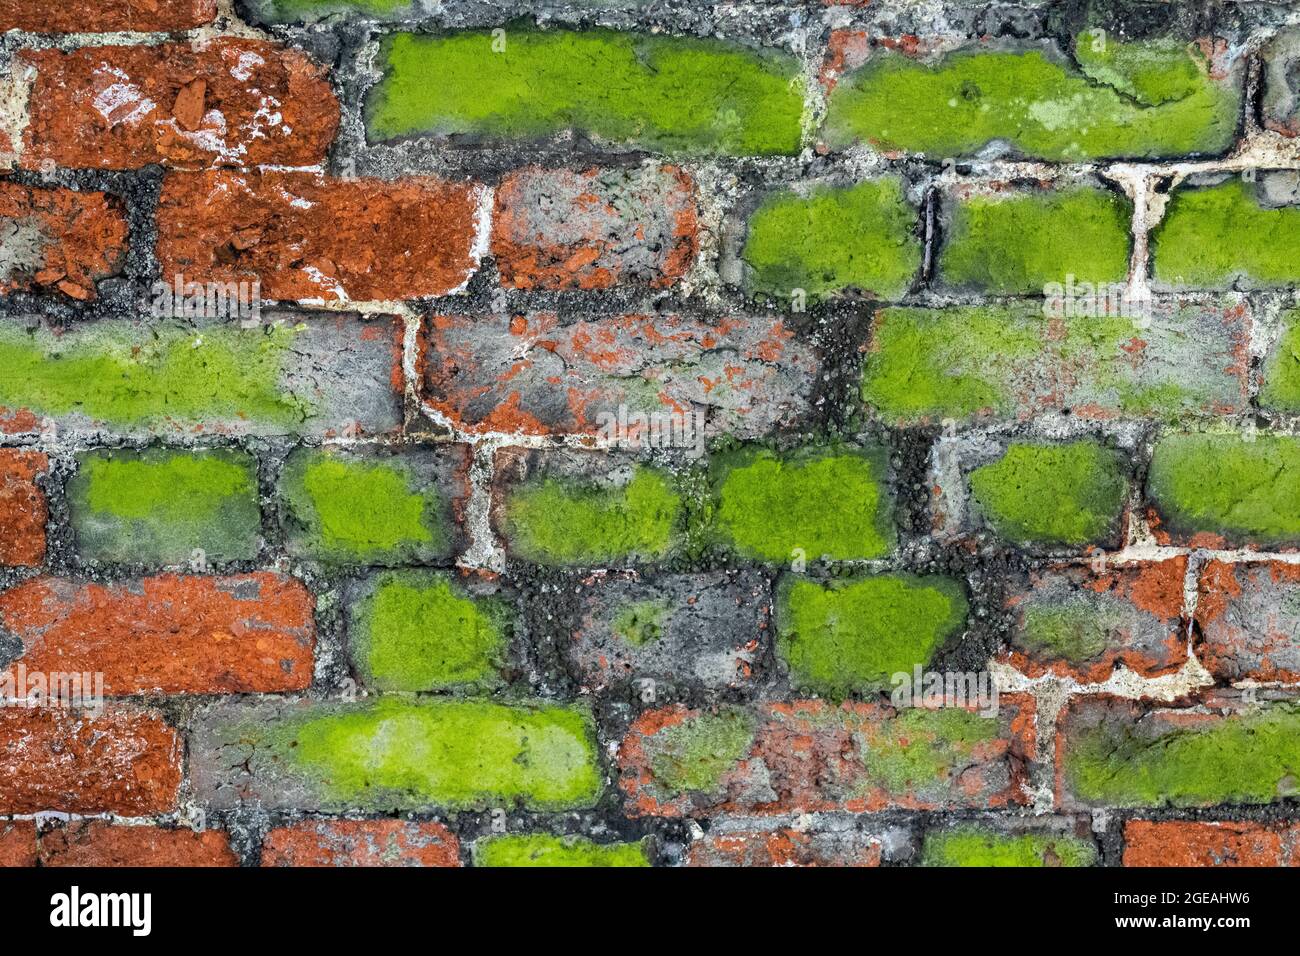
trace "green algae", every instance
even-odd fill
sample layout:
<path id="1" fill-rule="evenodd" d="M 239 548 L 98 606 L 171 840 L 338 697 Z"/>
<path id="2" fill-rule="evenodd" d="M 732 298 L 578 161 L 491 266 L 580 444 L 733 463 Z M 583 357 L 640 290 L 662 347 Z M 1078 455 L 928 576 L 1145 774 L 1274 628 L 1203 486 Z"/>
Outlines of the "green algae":
<path id="1" fill-rule="evenodd" d="M 1106 541 L 1116 534 L 1125 502 L 1128 485 L 1119 453 L 1092 440 L 1056 445 L 1011 443 L 1002 459 L 975 469 L 969 476 L 971 493 L 983 518 L 999 536 L 1018 544 L 1077 545 Z"/>
<path id="2" fill-rule="evenodd" d="M 612 631 L 634 647 L 643 647 L 656 641 L 662 636 L 665 624 L 665 618 L 670 611 L 670 607 L 666 601 L 649 600 L 629 603 L 620 608 L 611 622 Z"/>
<path id="3" fill-rule="evenodd" d="M 814 302 L 846 289 L 856 289 L 884 299 L 896 299 L 907 291 L 921 264 L 922 248 L 916 233 L 919 212 L 906 198 L 900 179 L 887 178 L 843 188 L 818 187 L 805 197 L 789 190 L 766 198 L 750 217 L 742 259 L 752 268 L 748 291 L 788 300 L 800 289 Z"/>
<path id="4" fill-rule="evenodd" d="M 824 557 L 834 560 L 881 558 L 892 550 L 896 539 L 892 518 L 892 500 L 886 484 L 887 460 L 882 449 L 812 448 L 781 456 L 765 448 L 745 449 L 718 458 L 714 465 L 717 533 L 725 543 L 742 555 L 768 562 L 789 562 L 799 549 L 809 562 Z"/>
<path id="5" fill-rule="evenodd" d="M 1283 316 L 1283 332 L 1267 358 L 1262 373 L 1259 401 L 1262 406 L 1287 411 L 1300 411 L 1300 310 L 1292 309 Z"/>
<path id="6" fill-rule="evenodd" d="M 444 575 L 429 572 L 386 572 L 376 577 L 371 592 L 349 609 L 349 636 L 357 669 L 366 684 L 384 691 L 424 691 L 457 688 L 489 689 L 499 683 L 509 635 L 509 614 L 502 600 L 472 596 Z"/>
<path id="7" fill-rule="evenodd" d="M 522 26 L 499 32 L 469 31 L 436 36 L 395 35 L 382 41 L 378 63 L 384 75 L 369 97 L 366 110 L 369 137 L 383 141 L 416 134 L 453 135 L 520 141 L 535 140 L 573 129 L 607 143 L 638 146 L 672 154 L 791 155 L 800 149 L 805 85 L 794 57 L 713 40 L 624 33 L 605 29 L 540 31 Z"/>
<path id="8" fill-rule="evenodd" d="M 878 728 L 871 738 L 860 741 L 860 755 L 866 771 L 866 783 L 893 795 L 908 796 L 951 784 L 953 774 L 969 764 L 974 748 L 998 739 L 999 722 L 963 708 L 948 707 L 937 709 L 908 709 Z"/>
<path id="9" fill-rule="evenodd" d="M 1097 859 L 1096 847 L 1091 841 L 1069 836 L 1038 833 L 1008 834 L 975 826 L 964 826 L 941 832 L 931 832 L 926 835 L 921 856 L 922 865 L 936 867 L 1084 867 L 1094 865 Z"/>
<path id="10" fill-rule="evenodd" d="M 663 729 L 645 739 L 644 745 L 652 775 L 659 785 L 676 794 L 691 792 L 713 793 L 717 791 L 725 774 L 750 752 L 755 737 L 756 723 L 754 716 L 735 707 L 712 713 L 703 713 Z"/>
<path id="11" fill-rule="evenodd" d="M 492 836 L 475 842 L 473 854 L 474 865 L 481 867 L 650 867 L 648 842 L 599 844 L 588 839 L 570 836 L 560 837 L 543 834 Z"/>
<path id="12" fill-rule="evenodd" d="M 1092 604 L 1073 606 L 1045 606 L 1030 604 L 1023 612 L 1023 625 L 1014 638 L 1016 644 L 1037 655 L 1079 664 L 1096 658 L 1105 651 L 1110 642 L 1110 635 L 1124 622 L 1114 610 Z"/>
<path id="13" fill-rule="evenodd" d="M 962 586 L 952 579 L 898 574 L 834 581 L 826 586 L 800 578 L 786 578 L 778 591 L 777 616 L 778 625 L 777 652 L 789 667 L 795 686 L 834 698 L 888 687 L 894 673 L 912 673 L 914 666 L 928 664 L 937 649 L 964 626 L 968 605 Z"/>

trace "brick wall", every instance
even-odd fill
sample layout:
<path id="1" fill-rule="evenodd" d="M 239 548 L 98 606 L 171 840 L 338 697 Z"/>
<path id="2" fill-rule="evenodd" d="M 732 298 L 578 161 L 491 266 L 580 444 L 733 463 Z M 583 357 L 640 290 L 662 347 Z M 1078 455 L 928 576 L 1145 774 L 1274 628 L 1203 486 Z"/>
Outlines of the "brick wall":
<path id="1" fill-rule="evenodd" d="M 1033 2 L 477 3 L 373 0 L 15 0 L 0 12 L 0 476 L 0 790 L 0 863 L 15 865 L 1242 865 L 1295 863 L 1300 810 L 1300 306 L 1300 19 L 1280 3 Z M 64 674 L 86 675 L 95 692 L 77 706 L 29 706 Z"/>

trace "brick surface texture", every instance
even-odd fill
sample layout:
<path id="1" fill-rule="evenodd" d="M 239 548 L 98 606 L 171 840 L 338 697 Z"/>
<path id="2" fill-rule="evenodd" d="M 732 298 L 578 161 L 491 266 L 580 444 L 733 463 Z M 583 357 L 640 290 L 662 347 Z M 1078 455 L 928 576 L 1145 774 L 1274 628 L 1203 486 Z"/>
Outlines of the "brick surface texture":
<path id="1" fill-rule="evenodd" d="M 735 4 L 391 2 L 376 0 L 8 0 L 0 16 L 0 866 L 489 867 L 1299 866 L 1300 851 L 1300 29 L 1291 3 L 807 0 Z"/>

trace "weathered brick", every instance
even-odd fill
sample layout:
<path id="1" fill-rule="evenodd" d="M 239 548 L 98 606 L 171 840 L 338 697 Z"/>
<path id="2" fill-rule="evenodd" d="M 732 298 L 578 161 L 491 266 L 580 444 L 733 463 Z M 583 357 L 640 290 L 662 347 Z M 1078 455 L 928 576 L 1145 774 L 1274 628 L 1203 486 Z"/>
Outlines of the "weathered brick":
<path id="1" fill-rule="evenodd" d="M 797 340 L 781 319 L 726 318 L 709 323 L 677 315 L 627 315 L 561 324 L 554 314 L 464 316 L 436 315 L 427 322 L 422 351 L 425 404 L 460 427 L 478 433 L 571 434 L 602 437 L 625 446 L 673 446 L 701 453 L 706 435 L 758 436 L 801 420 L 811 399 L 820 364 L 812 348 Z"/>
<path id="2" fill-rule="evenodd" d="M 392 35 L 382 43 L 376 63 L 384 78 L 372 89 L 366 104 L 367 131 L 371 140 L 389 140 L 421 134 L 479 141 L 533 141 L 569 131 L 612 145 L 638 146 L 671 154 L 769 155 L 798 153 L 804 104 L 798 61 L 789 55 L 715 40 L 597 30 L 575 31 L 519 28 L 494 38 L 493 31 L 461 31 L 439 36 Z"/>
<path id="3" fill-rule="evenodd" d="M 1220 680 L 1300 681 L 1300 566 L 1274 561 L 1235 564 L 1217 560 L 1209 562 L 1202 568 L 1195 616 L 1201 635 L 1197 647 L 1198 657 L 1211 673 Z"/>
<path id="4" fill-rule="evenodd" d="M 711 464 L 711 481 L 716 502 L 714 535 L 722 545 L 746 557 L 783 565 L 797 558 L 842 560 L 880 558 L 888 554 L 897 542 L 892 513 L 893 501 L 887 482 L 889 460 L 884 448 L 846 446 L 808 446 L 782 455 L 760 446 L 740 449 L 716 457 Z"/>
<path id="5" fill-rule="evenodd" d="M 55 289 L 76 300 L 87 300 L 97 298 L 96 281 L 119 274 L 126 260 L 128 228 L 121 202 L 105 193 L 31 187 L 5 181 L 0 184 L 0 294 L 21 291 Z"/>
<path id="6" fill-rule="evenodd" d="M 0 633 L 18 642 L 3 673 L 19 683 L 19 666 L 29 675 L 64 673 L 102 675 L 104 694 L 269 692 L 306 689 L 311 683 L 315 639 L 312 596 L 297 580 L 266 572 L 219 578 L 167 575 L 109 584 L 43 577 L 28 580 L 0 594 Z"/>
<path id="7" fill-rule="evenodd" d="M 492 524 L 512 555 L 537 563 L 567 565 L 622 564 L 668 558 L 680 545 L 683 503 L 670 471 L 601 453 L 561 451 L 545 452 L 505 449 L 497 454 L 493 491 Z"/>
<path id="8" fill-rule="evenodd" d="M 1039 824 L 1028 826 L 1012 821 L 1002 825 L 958 824 L 949 828 L 927 831 L 923 842 L 920 859 L 921 865 L 936 867 L 1078 867 L 1095 865 L 1098 856 L 1096 846 L 1086 834 L 1071 833 L 1067 824 L 1054 826 Z"/>
<path id="9" fill-rule="evenodd" d="M 483 187 L 416 175 L 392 182 L 375 179 L 331 179 L 312 172 L 277 170 L 218 170 L 167 176 L 159 202 L 157 254 L 165 277 L 179 273 L 189 282 L 260 282 L 261 294 L 269 299 L 314 301 L 391 300 L 450 294 L 463 286 L 478 267 L 477 237 Z"/>
<path id="10" fill-rule="evenodd" d="M 151 449 L 93 451 L 78 455 L 78 472 L 67 484 L 70 518 L 76 537 L 76 549 L 81 556 L 92 561 L 162 565 L 221 563 L 256 558 L 262 539 L 256 461 L 245 453 L 222 450 L 196 452 Z"/>
<path id="11" fill-rule="evenodd" d="M 404 570 L 390 571 L 348 585 L 346 592 L 349 651 L 355 670 L 365 684 L 383 691 L 425 691 L 451 688 L 489 690 L 498 686 L 511 640 L 514 612 L 489 582 L 461 581 L 442 573 Z"/>
<path id="12" fill-rule="evenodd" d="M 634 722 L 619 750 L 620 785 L 629 798 L 628 811 L 635 815 L 675 816 L 726 813 L 777 813 L 843 810 L 862 812 L 889 808 L 938 809 L 993 807 L 1026 802 L 1026 763 L 1034 754 L 1033 708 L 1030 699 L 1003 694 L 997 717 L 985 717 L 965 709 L 897 710 L 881 704 L 849 702 L 837 707 L 822 701 L 801 701 L 699 711 L 680 705 L 645 713 Z"/>
<path id="13" fill-rule="evenodd" d="M 46 523 L 48 516 L 47 499 L 38 479 L 48 471 L 49 461 L 45 453 L 12 449 L 0 449 L 0 566 L 37 566 L 44 562 L 46 550 Z"/>
<path id="14" fill-rule="evenodd" d="M 479 700 L 382 697 L 362 702 L 267 701 L 248 705 L 218 702 L 195 716 L 190 743 L 190 781 L 197 798 L 215 809 L 229 809 L 251 801 L 265 807 L 334 812 L 491 808 L 516 805 L 537 811 L 593 807 L 603 787 L 592 718 L 582 707 L 537 701 L 502 704 Z"/>
<path id="15" fill-rule="evenodd" d="M 490 836 L 474 844 L 473 861 L 475 867 L 571 867 L 594 868 L 623 867 L 650 867 L 649 849 L 645 841 L 638 843 L 597 843 L 589 839 L 574 836 L 556 837 L 544 834 Z"/>
<path id="16" fill-rule="evenodd" d="M 454 834 L 441 823 L 385 819 L 381 820 L 306 820 L 292 825 L 274 828 L 268 832 L 262 846 L 261 865 L 275 867 L 459 867 L 459 842 Z"/>
<path id="17" fill-rule="evenodd" d="M 1279 333 L 1269 349 L 1261 370 L 1258 401 L 1261 406 L 1285 412 L 1300 412 L 1300 309 L 1289 309 L 1281 316 Z"/>
<path id="18" fill-rule="evenodd" d="M 813 692 L 836 699 L 889 687 L 895 673 L 913 674 L 914 667 L 927 665 L 937 651 L 965 628 L 968 605 L 963 584 L 948 577 L 884 574 L 853 578 L 836 578 L 824 585 L 798 575 L 785 575 L 776 593 L 777 655 L 789 673 L 790 684 L 802 692 Z"/>
<path id="19" fill-rule="evenodd" d="M 1131 700 L 1101 696 L 1076 698 L 1059 723 L 1057 757 L 1057 799 L 1064 807 L 1204 807 L 1222 804 L 1268 804 L 1295 796 L 1300 790 L 1294 770 L 1300 760 L 1300 709 L 1286 699 L 1255 706 L 1233 698 L 1212 698 L 1201 708 L 1156 709 Z"/>
<path id="20" fill-rule="evenodd" d="M 1073 678 L 1081 683 L 1102 683 L 1120 666 L 1148 678 L 1180 670 L 1187 658 L 1187 633 L 1182 617 L 1187 557 L 1181 556 L 1161 561 L 1106 567 L 1102 570 L 1083 566 L 1064 566 L 1030 572 L 1027 583 L 1013 587 L 1006 603 L 1015 616 L 1006 657 L 1011 665 L 1032 678 L 1049 674 Z"/>
<path id="21" fill-rule="evenodd" d="M 21 30 L 43 33 L 80 33 L 126 31 L 149 32 L 161 31 L 170 32 L 188 29 L 212 22 L 216 14 L 216 0 L 86 0 L 53 6 L 41 0 L 9 0 L 0 14 L 0 31 Z"/>
<path id="22" fill-rule="evenodd" d="M 1300 825 L 1293 823 L 1213 822 L 1129 820 L 1125 823 L 1123 865 L 1127 867 L 1300 867 Z"/>
<path id="23" fill-rule="evenodd" d="M 365 321 L 346 315 L 292 316 L 269 314 L 265 325 L 252 328 L 220 322 L 100 320 L 62 329 L 48 322 L 9 320 L 0 325 L 0 366 L 16 373 L 0 377 L 0 432 L 34 435 L 51 426 L 72 433 L 95 433 L 108 426 L 118 435 L 301 435 L 323 437 L 389 433 L 402 425 L 402 323 L 387 316 Z"/>
<path id="24" fill-rule="evenodd" d="M 1254 289 L 1285 288 L 1300 281 L 1300 268 L 1288 252 L 1300 239 L 1300 179 L 1293 171 L 1252 176 L 1253 182 L 1237 177 L 1218 176 L 1192 180 L 1172 192 L 1162 218 L 1151 232 L 1151 250 L 1156 284 L 1173 289 Z"/>
<path id="25" fill-rule="evenodd" d="M 1119 191 L 1085 186 L 1073 186 L 1029 191 L 977 191 L 975 187 L 961 188 L 946 209 L 946 236 L 939 258 L 939 281 L 947 289 L 998 294 L 1042 294 L 1051 283 L 1063 284 L 1070 280 L 1105 286 L 1124 282 L 1128 274 L 1131 204 Z"/>
<path id="26" fill-rule="evenodd" d="M 16 821 L 0 821 L 0 867 L 8 868 L 15 867 L 31 867 L 37 865 L 37 839 L 35 823 L 31 821 Z"/>
<path id="27" fill-rule="evenodd" d="M 1089 296 L 1073 300 L 1067 287 L 1060 298 L 1043 303 L 996 304 L 942 308 L 889 308 L 876 313 L 862 378 L 862 399 L 890 424 L 917 424 L 948 418 L 971 420 L 1028 417 L 1057 410 L 1083 419 L 1110 419 L 1123 416 L 1205 416 L 1238 412 L 1248 407 L 1250 318 L 1245 302 L 1204 303 L 1164 299 L 1144 308 L 1138 322 L 1121 314 L 1126 307 L 1112 298 L 1109 307 Z"/>
<path id="28" fill-rule="evenodd" d="M 461 520 L 469 493 L 468 478 L 470 451 L 465 445 L 430 448 L 301 448 L 287 458 L 277 484 L 283 502 L 287 549 L 291 554 L 332 564 L 387 565 L 439 563 L 465 546 Z"/>
<path id="29" fill-rule="evenodd" d="M 745 286 L 749 292 L 804 304 L 852 291 L 873 299 L 895 300 L 908 291 L 923 263 L 918 208 L 906 195 L 903 183 L 898 178 L 884 178 L 847 186 L 821 185 L 767 195 L 748 219 L 746 240 L 740 256 L 744 268 Z"/>
<path id="30" fill-rule="evenodd" d="M 581 604 L 566 655 L 594 690 L 629 679 L 650 679 L 661 685 L 696 684 L 712 689 L 752 687 L 759 678 L 766 655 L 771 599 L 767 578 L 755 572 L 716 572 L 690 575 L 633 576 L 593 575 L 577 585 Z"/>
<path id="31" fill-rule="evenodd" d="M 0 813 L 32 813 L 47 811 L 82 814 L 112 813 L 127 816 L 165 813 L 175 809 L 182 771 L 183 744 L 179 734 L 156 711 L 111 708 L 98 716 L 56 708 L 35 708 L 0 706 Z"/>
<path id="32" fill-rule="evenodd" d="M 1158 541 L 1202 547 L 1252 544 L 1267 547 L 1294 547 L 1300 544 L 1300 485 L 1292 478 L 1300 468 L 1300 441 L 1291 437 L 1250 433 L 1243 435 L 1220 433 L 1167 433 L 1156 442 L 1146 484 L 1150 521 Z"/>
<path id="33" fill-rule="evenodd" d="M 619 285 L 671 286 L 685 274 L 695 259 L 698 247 L 694 184 L 685 170 L 672 166 L 575 170 L 531 167 L 508 174 L 496 189 L 491 245 L 503 285 L 524 289 L 607 289 Z"/>
<path id="34" fill-rule="evenodd" d="M 248 0 L 246 13 L 242 7 L 240 11 L 254 22 L 266 24 L 295 23 L 312 23 L 341 14 L 357 13 L 369 20 L 387 21 L 408 19 L 421 16 L 426 11 L 419 0 Z"/>
<path id="35" fill-rule="evenodd" d="M 1297 79 L 1297 66 L 1300 62 L 1300 30 L 1293 28 L 1281 31 L 1261 49 L 1263 72 L 1263 96 L 1261 102 L 1262 122 L 1265 127 L 1288 137 L 1294 137 L 1300 133 L 1300 83 Z"/>
<path id="36" fill-rule="evenodd" d="M 36 67 L 21 162 L 30 169 L 50 160 L 62 166 L 107 169 L 134 169 L 156 163 L 178 168 L 268 164 L 307 166 L 322 163 L 339 123 L 339 107 L 324 71 L 303 52 L 258 40 L 222 38 L 203 45 L 171 43 L 25 51 L 22 56 Z"/>
<path id="37" fill-rule="evenodd" d="M 687 865 L 693 867 L 875 867 L 881 864 L 884 839 L 880 834 L 854 829 L 813 831 L 783 827 L 772 830 L 753 830 L 733 829 L 717 832 L 712 831 L 692 842 L 687 857 Z"/>
<path id="38" fill-rule="evenodd" d="M 225 833 L 215 830 L 168 829 L 156 826 L 121 826 L 98 820 L 71 821 L 39 836 L 40 865 L 57 867 L 236 867 L 239 862 Z"/>
<path id="39" fill-rule="evenodd" d="M 1078 160 L 1102 158 L 1157 158 L 1227 151 L 1235 137 L 1242 100 L 1243 59 L 1207 38 L 1191 45 L 1174 37 L 1125 43 L 1109 36 L 1098 45 L 1094 31 L 1084 31 L 1073 41 L 1073 56 L 1050 43 L 1008 42 L 981 37 L 965 47 L 919 55 L 915 44 L 881 42 L 859 67 L 839 77 L 831 96 L 823 137 L 834 148 L 865 141 L 886 152 L 920 152 L 937 158 L 975 155 L 997 141 L 1016 154 L 1052 160 Z"/>
<path id="40" fill-rule="evenodd" d="M 1065 443 L 1013 442 L 992 452 L 992 459 L 973 468 L 967 478 L 970 496 L 970 523 L 1018 545 L 1045 549 L 1076 548 L 1092 544 L 1117 546 L 1121 543 L 1130 482 L 1125 454 L 1095 439 L 1082 439 Z"/>

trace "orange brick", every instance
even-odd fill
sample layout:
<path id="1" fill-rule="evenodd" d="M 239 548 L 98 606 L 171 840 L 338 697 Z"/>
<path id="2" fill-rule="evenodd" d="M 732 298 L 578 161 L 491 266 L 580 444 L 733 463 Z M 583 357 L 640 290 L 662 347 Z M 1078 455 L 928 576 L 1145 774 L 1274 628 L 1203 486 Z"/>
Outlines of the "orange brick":
<path id="1" fill-rule="evenodd" d="M 169 829 L 153 826 L 131 826 L 113 825 L 103 820 L 75 821 L 39 836 L 39 856 L 41 865 L 56 867 L 227 867 L 239 865 L 225 832 L 209 830 L 199 833 L 186 829 Z"/>
<path id="2" fill-rule="evenodd" d="M 0 449 L 0 565 L 19 566 L 37 566 L 44 562 L 46 547 L 45 527 L 48 511 L 45 495 L 36 482 L 37 477 L 48 469 L 48 457 L 42 453 L 27 451 Z"/>
<path id="3" fill-rule="evenodd" d="M 1200 822 L 1131 820 L 1126 823 L 1123 865 L 1131 867 L 1257 867 L 1300 866 L 1300 823 L 1264 824 L 1248 822 Z"/>
<path id="4" fill-rule="evenodd" d="M 438 823 L 395 820 L 323 820 L 302 822 L 292 826 L 273 829 L 267 835 L 262 850 L 262 865 L 284 867 L 385 866 L 459 867 L 459 841 L 446 827 Z"/>
<path id="5" fill-rule="evenodd" d="M 110 32 L 126 31 L 155 32 L 181 31 L 212 22 L 216 13 L 216 0 L 81 0 L 52 4 L 45 0 L 7 0 L 0 12 L 0 31 L 22 30 L 45 33 Z"/>

